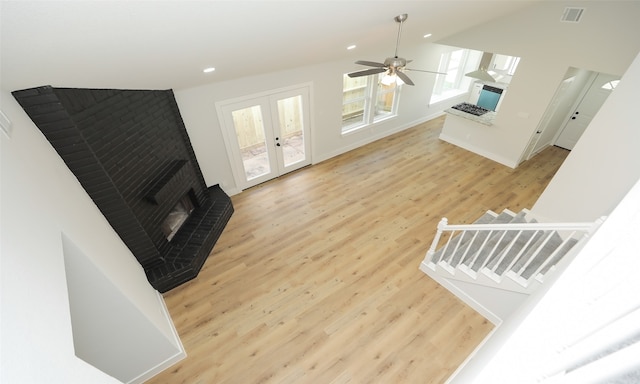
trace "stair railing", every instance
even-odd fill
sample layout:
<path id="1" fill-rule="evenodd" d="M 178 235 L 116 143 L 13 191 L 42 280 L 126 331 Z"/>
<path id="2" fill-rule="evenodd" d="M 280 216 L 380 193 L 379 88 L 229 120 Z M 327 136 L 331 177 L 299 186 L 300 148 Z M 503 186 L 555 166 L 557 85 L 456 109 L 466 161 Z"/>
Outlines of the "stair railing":
<path id="1" fill-rule="evenodd" d="M 486 268 L 501 241 L 499 241 L 489 250 L 485 250 L 488 241 L 494 232 L 503 231 L 501 240 L 509 230 L 517 232 L 513 238 L 503 250 L 498 262 L 489 270 L 494 274 L 519 238 L 526 232 L 534 231 L 535 235 L 531 236 L 506 268 L 505 272 L 510 271 L 519 262 L 523 263 L 514 274 L 525 286 L 528 279 L 522 278 L 522 274 L 531 264 L 554 234 L 559 234 L 563 240 L 561 244 L 555 248 L 542 264 L 531 274 L 530 278 L 534 277 L 541 273 L 564 247 L 570 239 L 579 239 L 590 235 L 603 222 L 604 217 L 593 222 L 547 223 L 505 223 L 483 224 L 464 224 L 450 225 L 447 218 L 442 218 L 438 224 L 436 234 L 426 255 L 424 262 L 433 267 L 443 261 L 444 256 L 456 254 L 460 249 L 464 249 L 462 257 L 440 264 L 444 268 L 451 271 L 458 267 L 465 261 L 472 243 L 481 232 L 489 232 L 468 265 L 473 266 L 479 255 L 485 251 L 489 251 L 489 257 L 486 257 L 479 269 Z M 534 251 L 530 253 L 526 261 L 520 260 L 523 254 L 528 251 L 533 240 L 539 232 L 547 237 Z M 442 238 L 445 234 L 449 236 L 436 261 L 434 257 Z M 469 240 L 465 250 L 462 243 L 462 239 Z M 447 251 L 453 246 L 452 252 Z"/>

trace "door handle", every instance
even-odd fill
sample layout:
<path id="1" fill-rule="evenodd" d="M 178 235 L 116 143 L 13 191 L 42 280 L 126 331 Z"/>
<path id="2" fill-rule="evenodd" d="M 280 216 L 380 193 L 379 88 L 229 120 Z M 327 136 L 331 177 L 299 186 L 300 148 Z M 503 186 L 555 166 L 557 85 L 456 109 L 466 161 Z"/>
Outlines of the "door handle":
<path id="1" fill-rule="evenodd" d="M 576 118 L 575 116 L 570 119 L 574 120 L 576 119 Z"/>
<path id="2" fill-rule="evenodd" d="M 280 143 L 276 143 L 276 147 L 277 145 L 278 147 L 282 145 Z"/>

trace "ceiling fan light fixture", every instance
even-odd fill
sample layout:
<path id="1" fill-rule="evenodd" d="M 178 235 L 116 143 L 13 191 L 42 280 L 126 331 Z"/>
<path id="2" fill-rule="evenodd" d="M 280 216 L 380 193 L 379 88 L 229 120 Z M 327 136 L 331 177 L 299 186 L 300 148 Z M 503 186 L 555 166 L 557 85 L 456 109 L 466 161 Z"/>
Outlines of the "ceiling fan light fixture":
<path id="1" fill-rule="evenodd" d="M 404 67 L 411 61 L 398 56 L 398 49 L 400 41 L 402 28 L 402 23 L 408 18 L 407 14 L 402 14 L 395 17 L 394 19 L 398 24 L 398 33 L 396 43 L 395 53 L 393 57 L 389 57 L 385 59 L 384 63 L 362 60 L 355 61 L 356 64 L 368 66 L 372 68 L 346 74 L 350 77 L 354 77 L 367 76 L 386 72 L 386 74 L 380 81 L 381 84 L 388 85 L 395 83 L 398 85 L 406 84 L 411 86 L 414 85 L 413 81 L 402 71 L 406 70 L 408 71 L 412 70 L 416 71 L 440 74 L 442 73 L 439 72 L 406 68 Z"/>
<path id="2" fill-rule="evenodd" d="M 380 81 L 380 83 L 386 86 L 389 86 L 395 83 L 397 85 L 403 85 L 404 83 L 395 73 L 391 73 L 391 74 L 388 73 L 384 75 Z"/>
<path id="3" fill-rule="evenodd" d="M 398 87 L 400 85 L 405 84 L 405 83 L 400 76 L 398 76 L 399 71 L 397 67 L 390 67 L 386 73 L 384 74 L 380 80 L 380 83 L 386 86 L 390 86 L 395 83 Z"/>
<path id="4" fill-rule="evenodd" d="M 394 75 L 385 74 L 380 81 L 381 84 L 388 86 L 392 84 L 396 81 L 396 76 Z"/>

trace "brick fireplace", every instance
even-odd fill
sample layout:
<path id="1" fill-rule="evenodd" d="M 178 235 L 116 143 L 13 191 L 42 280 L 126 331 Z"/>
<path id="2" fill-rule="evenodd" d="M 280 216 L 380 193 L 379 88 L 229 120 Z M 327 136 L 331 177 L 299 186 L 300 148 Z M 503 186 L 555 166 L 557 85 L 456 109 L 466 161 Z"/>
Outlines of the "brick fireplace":
<path id="1" fill-rule="evenodd" d="M 231 200 L 218 185 L 207 187 L 196 159 L 176 102 L 172 90 L 126 90 L 59 88 L 45 86 L 11 92 L 13 95 L 62 158 L 106 218 L 143 267 L 150 283 L 160 292 L 165 292 L 196 277 L 233 212 Z"/>

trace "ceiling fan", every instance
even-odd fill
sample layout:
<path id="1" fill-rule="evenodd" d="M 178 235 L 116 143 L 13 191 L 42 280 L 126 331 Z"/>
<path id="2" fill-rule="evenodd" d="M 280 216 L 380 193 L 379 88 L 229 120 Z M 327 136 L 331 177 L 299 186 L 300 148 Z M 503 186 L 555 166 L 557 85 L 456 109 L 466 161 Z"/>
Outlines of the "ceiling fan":
<path id="1" fill-rule="evenodd" d="M 398 56 L 398 48 L 400 40 L 402 28 L 402 23 L 407 19 L 408 15 L 406 14 L 402 14 L 395 17 L 394 19 L 399 25 L 395 53 L 394 57 L 390 57 L 385 59 L 384 63 L 361 60 L 354 62 L 357 64 L 373 67 L 375 68 L 354 72 L 348 74 L 349 77 L 358 77 L 387 72 L 385 78 L 382 82 L 390 84 L 399 79 L 404 83 L 410 85 L 414 85 L 413 81 L 402 71 L 417 71 L 438 74 L 446 74 L 446 73 L 431 71 L 405 68 L 407 63 L 411 62 L 411 60 L 407 60 Z"/>

